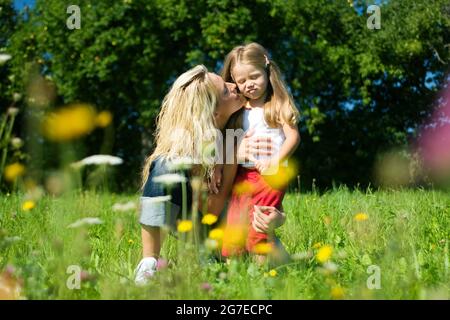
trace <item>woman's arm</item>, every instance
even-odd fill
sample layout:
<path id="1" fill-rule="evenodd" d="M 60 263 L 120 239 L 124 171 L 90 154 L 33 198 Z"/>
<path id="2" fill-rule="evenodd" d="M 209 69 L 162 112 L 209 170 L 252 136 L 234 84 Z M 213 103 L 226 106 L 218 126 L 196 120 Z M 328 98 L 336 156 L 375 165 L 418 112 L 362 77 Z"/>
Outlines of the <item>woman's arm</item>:
<path id="1" fill-rule="evenodd" d="M 223 209 L 231 191 L 237 170 L 237 163 L 232 164 L 225 164 L 223 167 L 222 178 L 222 182 L 219 188 L 218 187 L 219 191 L 216 195 L 212 193 L 208 194 L 208 213 L 212 213 L 219 216 Z"/>

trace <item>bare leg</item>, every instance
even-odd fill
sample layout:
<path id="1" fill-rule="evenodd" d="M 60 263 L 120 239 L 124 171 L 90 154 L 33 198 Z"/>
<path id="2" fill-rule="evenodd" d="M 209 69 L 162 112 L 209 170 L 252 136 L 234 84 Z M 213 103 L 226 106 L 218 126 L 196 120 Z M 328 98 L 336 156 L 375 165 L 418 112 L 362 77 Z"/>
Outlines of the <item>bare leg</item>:
<path id="1" fill-rule="evenodd" d="M 160 254 L 162 241 L 161 240 L 161 231 L 159 227 L 155 227 L 142 225 L 141 232 L 142 241 L 143 249 L 143 258 L 150 257 L 158 258 Z"/>

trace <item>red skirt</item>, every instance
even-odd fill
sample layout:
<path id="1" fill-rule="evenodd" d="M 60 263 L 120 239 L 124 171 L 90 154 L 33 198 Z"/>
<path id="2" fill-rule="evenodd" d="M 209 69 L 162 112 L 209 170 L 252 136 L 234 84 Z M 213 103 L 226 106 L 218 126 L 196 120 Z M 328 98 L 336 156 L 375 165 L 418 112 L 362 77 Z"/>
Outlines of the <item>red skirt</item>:
<path id="1" fill-rule="evenodd" d="M 268 242 L 268 234 L 257 232 L 252 225 L 254 210 L 254 206 L 273 206 L 280 210 L 285 190 L 277 190 L 268 184 L 256 169 L 250 169 L 239 166 L 238 171 L 233 186 L 232 194 L 227 213 L 227 225 L 226 225 L 223 239 L 222 254 L 225 257 L 242 254 L 246 252 L 254 252 L 255 244 Z"/>

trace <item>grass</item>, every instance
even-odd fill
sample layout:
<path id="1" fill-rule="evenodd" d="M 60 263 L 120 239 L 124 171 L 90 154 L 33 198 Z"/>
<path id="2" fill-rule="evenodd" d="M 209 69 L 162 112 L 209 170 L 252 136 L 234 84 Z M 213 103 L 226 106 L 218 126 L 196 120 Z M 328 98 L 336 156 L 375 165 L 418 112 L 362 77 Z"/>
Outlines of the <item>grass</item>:
<path id="1" fill-rule="evenodd" d="M 190 243 L 168 237 L 162 253 L 169 262 L 146 287 L 136 287 L 133 282 L 133 271 L 141 257 L 140 232 L 136 210 L 121 212 L 111 210 L 115 203 L 138 200 L 138 195 L 122 195 L 88 192 L 63 196 L 56 198 L 48 196 L 41 198 L 33 209 L 26 211 L 22 210 L 23 196 L 19 194 L 0 195 L 0 273 L 4 279 L 12 279 L 22 288 L 21 297 L 29 299 L 340 299 L 449 299 L 450 280 L 449 263 L 450 221 L 450 199 L 449 194 L 437 191 L 415 190 L 363 192 L 340 188 L 324 194 L 287 194 L 284 205 L 288 217 L 285 225 L 277 230 L 278 235 L 295 259 L 288 265 L 282 266 L 269 273 L 269 269 L 255 265 L 249 260 L 234 260 L 229 264 L 213 261 L 203 250 L 196 251 Z M 70 224 L 83 217 L 99 217 L 104 223 L 80 228 L 66 228 Z M 316 260 L 317 251 L 327 245 L 332 248 L 331 258 L 326 265 Z M 82 270 L 80 289 L 72 289 L 77 277 L 73 270 Z M 366 213 L 367 220 L 355 221 L 356 213 Z M 378 272 L 380 276 L 378 290 L 376 279 Z"/>

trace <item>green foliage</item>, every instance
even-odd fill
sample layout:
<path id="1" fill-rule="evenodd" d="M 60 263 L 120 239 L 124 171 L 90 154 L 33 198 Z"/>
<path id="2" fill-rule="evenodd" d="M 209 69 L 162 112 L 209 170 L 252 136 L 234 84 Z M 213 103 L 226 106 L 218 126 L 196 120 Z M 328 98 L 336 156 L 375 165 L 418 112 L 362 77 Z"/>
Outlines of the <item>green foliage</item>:
<path id="1" fill-rule="evenodd" d="M 365 185 L 371 181 L 370 173 L 376 154 L 397 145 L 404 145 L 415 135 L 424 118 L 430 113 L 437 90 L 445 83 L 449 59 L 450 25 L 448 2 L 444 0 L 422 0 L 411 2 L 392 0 L 381 4 L 381 30 L 369 30 L 366 26 L 368 1 L 347 1 L 305 0 L 254 0 L 242 2 L 234 0 L 164 1 L 129 0 L 125 1 L 78 1 L 81 11 L 81 30 L 69 30 L 66 26 L 68 2 L 56 0 L 38 1 L 27 17 L 20 16 L 14 29 L 13 11 L 0 17 L 9 20 L 7 30 L 8 48 L 13 56 L 11 71 L 14 76 L 6 93 L 25 92 L 31 70 L 37 66 L 39 72 L 55 83 L 58 95 L 56 105 L 76 101 L 92 103 L 100 110 L 110 110 L 114 115 L 115 141 L 110 142 L 110 152 L 125 158 L 125 165 L 121 168 L 122 186 L 135 190 L 143 156 L 151 152 L 154 123 L 161 101 L 175 77 L 191 66 L 201 63 L 218 72 L 225 54 L 235 46 L 248 41 L 257 41 L 269 49 L 273 58 L 280 66 L 303 116 L 300 124 L 302 143 L 296 155 L 301 161 L 303 181 L 308 187 L 314 177 L 318 186 L 329 186 L 332 182 Z M 102 137 L 93 134 L 87 140 L 87 153 L 97 152 Z"/>

